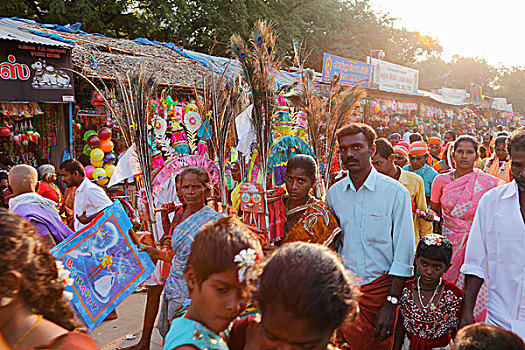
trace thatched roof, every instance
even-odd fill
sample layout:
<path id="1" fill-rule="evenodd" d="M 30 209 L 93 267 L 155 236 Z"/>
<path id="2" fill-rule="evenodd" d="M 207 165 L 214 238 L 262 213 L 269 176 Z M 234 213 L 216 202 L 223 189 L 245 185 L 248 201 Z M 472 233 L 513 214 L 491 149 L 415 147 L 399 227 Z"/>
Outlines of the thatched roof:
<path id="1" fill-rule="evenodd" d="M 159 75 L 159 83 L 176 87 L 194 88 L 196 83 L 197 88 L 201 88 L 203 77 L 208 77 L 212 74 L 210 70 L 196 61 L 182 56 L 170 48 L 159 45 L 147 45 L 139 44 L 131 40 L 110 38 L 94 35 L 86 35 L 63 32 L 41 27 L 33 24 L 23 23 L 27 28 L 43 32 L 47 34 L 57 34 L 62 38 L 75 41 L 75 45 L 72 50 L 72 58 L 74 69 L 89 77 L 96 77 L 106 79 L 115 79 L 117 74 L 131 71 L 138 68 L 144 62 L 147 69 Z M 93 62 L 98 67 L 99 71 L 95 68 Z"/>

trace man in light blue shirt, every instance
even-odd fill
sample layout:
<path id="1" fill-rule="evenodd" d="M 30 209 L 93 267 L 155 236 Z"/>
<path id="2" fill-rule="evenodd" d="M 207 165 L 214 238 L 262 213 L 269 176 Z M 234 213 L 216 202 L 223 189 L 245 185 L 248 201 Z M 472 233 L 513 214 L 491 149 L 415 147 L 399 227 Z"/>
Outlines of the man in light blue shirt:
<path id="1" fill-rule="evenodd" d="M 375 152 L 375 132 L 369 125 L 354 123 L 339 130 L 337 134 L 340 154 L 343 165 L 349 172 L 350 176 L 331 187 L 326 197 L 326 204 L 338 219 L 343 233 L 343 245 L 340 252 L 345 266 L 360 278 L 362 295 L 360 302 L 360 313 L 357 319 L 350 324 L 342 326 L 338 334 L 338 338 L 349 344 L 351 349 L 391 349 L 398 301 L 407 278 L 413 276 L 413 263 L 415 251 L 415 242 L 412 215 L 412 210 L 409 193 L 402 184 L 378 172 L 372 167 L 371 158 Z"/>

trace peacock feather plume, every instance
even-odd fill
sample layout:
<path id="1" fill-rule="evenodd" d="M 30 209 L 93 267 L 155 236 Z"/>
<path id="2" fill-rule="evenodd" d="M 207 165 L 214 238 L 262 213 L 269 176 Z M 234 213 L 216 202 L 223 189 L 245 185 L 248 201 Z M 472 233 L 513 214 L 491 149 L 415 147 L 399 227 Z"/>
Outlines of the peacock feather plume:
<path id="1" fill-rule="evenodd" d="M 201 115 L 207 117 L 211 127 L 211 136 L 210 140 L 211 144 L 208 153 L 211 159 L 217 159 L 221 181 L 220 184 L 220 190 L 221 202 L 225 205 L 228 203 L 227 198 L 227 192 L 225 174 L 225 167 L 227 154 L 230 147 L 230 141 L 232 137 L 232 127 L 234 117 L 240 113 L 239 108 L 241 97 L 240 82 L 240 77 L 227 79 L 225 74 L 227 67 L 220 76 L 212 75 L 203 79 L 203 87 L 200 92 L 195 86 L 195 94 L 199 97 L 200 103 L 198 105 Z M 243 42 L 237 41 L 236 47 L 232 45 L 231 50 L 242 54 L 243 46 Z"/>
<path id="2" fill-rule="evenodd" d="M 249 44 L 244 43 L 238 34 L 233 35 L 230 40 L 230 49 L 241 64 L 242 68 L 242 75 L 245 82 L 250 88 L 253 106 L 251 122 L 256 136 L 257 145 L 256 146 L 261 162 L 261 170 L 263 174 L 267 174 L 267 167 L 270 147 L 272 143 L 272 136 L 273 124 L 272 115 L 276 93 L 275 84 L 275 76 L 280 64 L 276 59 L 275 50 L 275 45 L 277 36 L 273 29 L 273 24 L 266 21 L 257 21 L 254 26 Z M 263 186 L 266 191 L 266 176 L 263 176 Z"/>
<path id="3" fill-rule="evenodd" d="M 301 75 L 294 92 L 286 95 L 291 104 L 305 112 L 307 119 L 307 132 L 311 148 L 317 158 L 318 168 L 321 169 L 321 164 L 324 164 L 325 172 L 324 176 L 325 192 L 329 187 L 329 175 L 334 152 L 337 130 L 352 120 L 352 114 L 359 103 L 365 96 L 365 92 L 362 88 L 343 86 L 339 84 L 339 75 L 334 76 L 330 83 L 329 96 L 322 96 L 314 90 L 315 76 L 313 71 L 305 67 L 305 63 L 309 55 L 305 50 L 303 46 L 294 41 L 294 65 L 300 69 Z"/>

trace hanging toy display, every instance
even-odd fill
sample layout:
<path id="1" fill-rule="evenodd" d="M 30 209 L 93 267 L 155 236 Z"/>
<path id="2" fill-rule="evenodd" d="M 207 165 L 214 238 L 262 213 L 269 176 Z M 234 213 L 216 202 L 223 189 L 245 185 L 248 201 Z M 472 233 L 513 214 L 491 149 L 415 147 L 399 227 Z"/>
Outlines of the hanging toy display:
<path id="1" fill-rule="evenodd" d="M 295 124 L 293 128 L 293 135 L 297 136 L 304 139 L 306 138 L 307 120 L 307 116 L 304 110 L 300 110 L 299 112 L 295 114 Z"/>
<path id="2" fill-rule="evenodd" d="M 197 137 L 196 133 L 202 124 L 202 118 L 198 112 L 198 108 L 194 100 L 187 104 L 184 110 L 184 114 L 183 118 L 190 147 L 191 150 L 194 151 L 197 149 Z"/>
<path id="3" fill-rule="evenodd" d="M 290 116 L 290 110 L 285 101 L 284 97 L 279 96 L 279 100 L 278 105 L 276 109 L 276 113 L 274 114 L 273 118 L 275 125 L 273 135 L 275 139 L 292 134 L 293 122 Z"/>
<path id="4" fill-rule="evenodd" d="M 150 102 L 151 107 L 149 112 L 151 116 L 151 134 L 155 137 L 156 144 L 150 143 L 157 150 L 152 150 L 155 160 L 155 166 L 158 166 L 161 158 L 157 155 L 157 151 L 161 151 L 164 156 L 171 157 L 181 157 L 189 155 L 196 155 L 207 156 L 208 144 L 212 134 L 210 120 L 211 117 L 211 110 L 208 115 L 201 115 L 203 106 L 196 100 L 186 101 L 186 99 L 181 99 L 173 97 L 167 89 L 163 89 L 159 98 L 153 98 Z"/>
<path id="5" fill-rule="evenodd" d="M 268 172 L 272 173 L 275 186 L 280 186 L 285 183 L 286 167 L 289 159 L 296 155 L 301 154 L 311 155 L 311 156 L 315 157 L 307 142 L 297 136 L 287 135 L 276 140 L 270 151 L 268 166 Z"/>
<path id="6" fill-rule="evenodd" d="M 210 122 L 210 118 L 212 118 L 210 110 L 208 119 L 203 123 L 202 124 L 197 131 L 197 136 L 199 140 L 197 147 L 197 154 L 202 156 L 206 156 L 207 152 L 207 143 L 210 139 L 212 135 L 212 131 Z"/>
<path id="7" fill-rule="evenodd" d="M 38 164 L 37 159 L 48 159 L 51 151 L 51 147 L 56 146 L 55 125 L 55 121 L 52 116 L 55 114 L 55 107 L 51 106 L 46 106 L 43 111 L 39 104 L 34 102 L 29 104 L 23 103 L 4 103 L 0 104 L 1 117 L 0 120 L 0 142 L 2 142 L 3 150 L 13 164 L 28 164 L 36 166 Z"/>
<path id="8" fill-rule="evenodd" d="M 181 117 L 178 113 L 171 121 L 172 139 L 172 146 L 177 156 L 181 156 L 190 155 L 191 151 L 189 146 L 188 139 L 187 135 L 182 125 L 182 121 Z"/>

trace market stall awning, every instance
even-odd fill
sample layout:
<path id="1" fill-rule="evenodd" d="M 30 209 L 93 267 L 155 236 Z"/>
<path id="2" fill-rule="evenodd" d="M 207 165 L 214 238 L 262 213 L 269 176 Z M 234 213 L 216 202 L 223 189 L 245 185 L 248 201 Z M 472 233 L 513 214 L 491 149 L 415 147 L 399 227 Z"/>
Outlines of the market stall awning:
<path id="1" fill-rule="evenodd" d="M 435 101 L 440 103 L 445 104 L 456 106 L 464 106 L 470 104 L 465 102 L 461 103 L 454 102 L 446 99 L 442 96 L 431 92 L 422 90 L 418 90 L 418 95 L 427 97 Z"/>
<path id="2" fill-rule="evenodd" d="M 56 40 L 51 37 L 44 37 L 40 35 L 35 34 L 36 31 L 33 32 L 29 29 L 19 22 L 6 18 L 0 18 L 0 39 L 10 40 L 17 41 L 25 43 L 37 44 L 50 46 L 65 47 L 70 48 L 73 46 L 65 42 L 60 41 Z"/>

